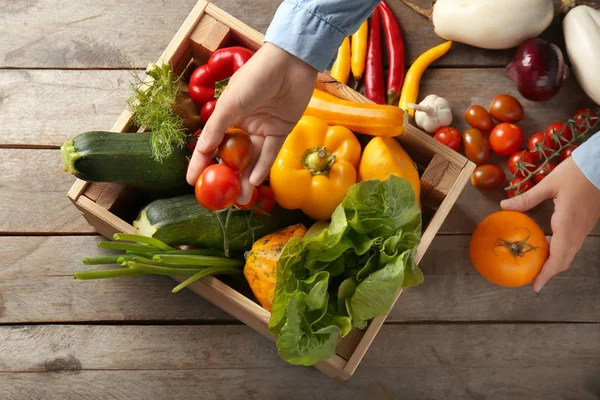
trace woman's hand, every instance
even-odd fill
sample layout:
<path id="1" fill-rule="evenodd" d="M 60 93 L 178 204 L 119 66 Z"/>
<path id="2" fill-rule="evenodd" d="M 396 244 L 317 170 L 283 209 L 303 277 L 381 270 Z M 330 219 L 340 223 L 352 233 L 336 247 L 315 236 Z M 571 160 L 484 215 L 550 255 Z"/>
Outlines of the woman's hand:
<path id="1" fill-rule="evenodd" d="M 594 227 L 600 218 L 600 190 L 589 181 L 570 157 L 562 163 L 551 173 L 533 188 L 519 196 L 501 202 L 501 207 L 508 210 L 525 211 L 529 210 L 547 199 L 554 199 L 555 209 L 551 219 L 552 237 L 547 237 L 550 247 L 550 254 L 540 273 L 533 282 L 533 290 L 538 293 L 546 283 L 555 275 L 568 269 L 587 236 Z"/>
<path id="2" fill-rule="evenodd" d="M 249 133 L 253 144 L 253 157 L 251 163 L 243 172 L 241 178 L 242 189 L 238 202 L 243 205 L 249 201 L 254 187 L 260 185 L 267 176 L 281 146 L 300 118 L 309 103 L 314 88 L 317 72 L 313 67 L 296 57 L 269 43 L 265 43 L 249 61 L 232 76 L 225 91 L 220 96 L 215 109 L 199 139 L 187 172 L 187 182 L 193 186 L 204 169 L 211 164 L 214 152 L 222 140 L 225 132 L 231 126 L 239 127 Z"/>

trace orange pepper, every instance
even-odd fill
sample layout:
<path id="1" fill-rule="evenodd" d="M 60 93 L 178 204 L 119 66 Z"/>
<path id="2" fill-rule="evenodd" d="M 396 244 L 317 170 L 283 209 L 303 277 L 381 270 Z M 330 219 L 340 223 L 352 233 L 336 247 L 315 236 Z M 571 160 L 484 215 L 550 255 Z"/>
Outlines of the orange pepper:
<path id="1" fill-rule="evenodd" d="M 406 111 L 395 106 L 364 103 L 360 103 L 341 99 L 335 96 L 315 88 L 309 104 L 304 113 L 306 115 L 314 116 L 321 119 L 328 124 L 343 126 L 354 132 L 375 136 L 382 136 L 391 137 L 398 136 L 404 133 L 407 125 L 408 117 Z"/>
<path id="2" fill-rule="evenodd" d="M 350 130 L 341 126 L 330 126 L 318 118 L 307 116 L 303 116 L 285 141 L 270 171 L 270 184 L 278 204 L 287 210 L 300 209 L 308 216 L 316 220 L 327 220 L 344 198 L 349 188 L 356 183 L 357 174 L 356 169 L 359 163 L 361 148 L 357 139 Z"/>

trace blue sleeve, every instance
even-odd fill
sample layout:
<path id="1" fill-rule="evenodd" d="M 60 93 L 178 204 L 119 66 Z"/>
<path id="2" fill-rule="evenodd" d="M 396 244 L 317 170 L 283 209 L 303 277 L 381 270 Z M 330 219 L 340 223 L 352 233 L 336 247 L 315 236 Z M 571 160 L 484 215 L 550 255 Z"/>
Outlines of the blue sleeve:
<path id="1" fill-rule="evenodd" d="M 600 132 L 594 135 L 584 143 L 573 151 L 572 156 L 574 161 L 586 177 L 600 190 Z"/>
<path id="2" fill-rule="evenodd" d="M 278 9 L 266 33 L 265 42 L 269 42 L 305 61 L 319 71 L 324 71 L 329 65 L 345 37 L 351 35 L 358 30 L 362 22 L 368 18 L 380 0 L 284 0 Z"/>

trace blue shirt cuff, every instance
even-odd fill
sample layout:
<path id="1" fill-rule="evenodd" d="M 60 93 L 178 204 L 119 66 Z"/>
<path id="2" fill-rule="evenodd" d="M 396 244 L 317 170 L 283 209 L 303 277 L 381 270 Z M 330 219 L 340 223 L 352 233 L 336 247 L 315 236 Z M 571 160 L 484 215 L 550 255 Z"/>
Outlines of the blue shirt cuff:
<path id="1" fill-rule="evenodd" d="M 303 60 L 321 72 L 327 68 L 340 45 L 346 36 L 344 32 L 317 15 L 305 8 L 300 4 L 284 1 L 277 10 L 272 23 L 269 27 L 265 36 L 265 41 L 274 44 L 289 53 Z"/>
<path id="2" fill-rule="evenodd" d="M 572 156 L 575 163 L 590 182 L 600 189 L 600 133 L 596 133 L 584 143 L 573 151 Z"/>

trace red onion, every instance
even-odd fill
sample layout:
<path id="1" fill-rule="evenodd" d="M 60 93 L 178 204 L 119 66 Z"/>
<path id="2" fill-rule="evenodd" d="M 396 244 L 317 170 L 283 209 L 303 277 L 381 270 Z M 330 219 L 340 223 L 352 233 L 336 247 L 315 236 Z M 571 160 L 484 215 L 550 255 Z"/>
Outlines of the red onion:
<path id="1" fill-rule="evenodd" d="M 506 68 L 506 74 L 513 81 L 521 95 L 528 100 L 537 101 L 544 101 L 553 97 L 559 90 L 563 82 L 567 79 L 569 72 L 568 66 L 565 64 L 563 55 L 560 49 L 554 44 L 538 38 L 523 43 L 519 48 L 513 60 Z"/>

